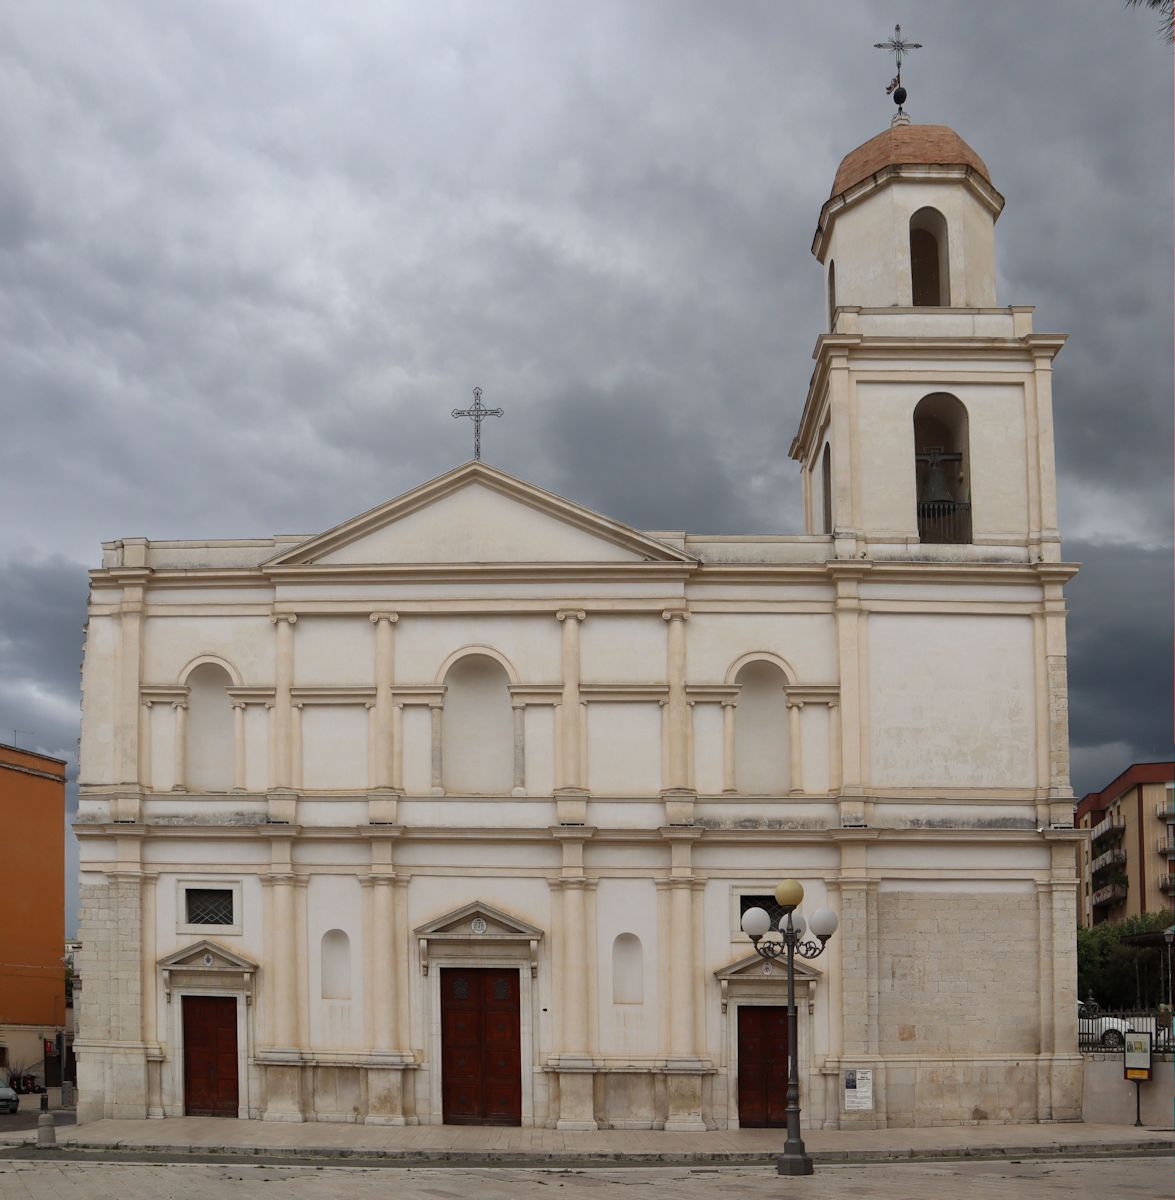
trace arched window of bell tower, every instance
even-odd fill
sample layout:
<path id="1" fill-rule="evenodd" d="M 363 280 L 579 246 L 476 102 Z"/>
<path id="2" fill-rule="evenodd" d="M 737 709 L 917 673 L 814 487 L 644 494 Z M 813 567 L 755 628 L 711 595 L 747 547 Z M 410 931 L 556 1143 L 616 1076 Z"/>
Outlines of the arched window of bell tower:
<path id="1" fill-rule="evenodd" d="M 933 393 L 920 400 L 913 413 L 918 532 L 921 543 L 938 544 L 968 544 L 972 539 L 968 419 L 967 410 L 955 396 L 945 393 Z"/>
<path id="2" fill-rule="evenodd" d="M 828 310 L 830 332 L 835 331 L 835 315 L 837 306 L 835 261 L 830 259 L 827 276 Z"/>
<path id="3" fill-rule="evenodd" d="M 941 213 L 933 208 L 925 207 L 915 212 L 910 221 L 910 239 L 912 302 L 913 306 L 950 306 L 950 292 L 947 224 Z"/>
<path id="4" fill-rule="evenodd" d="M 826 443 L 823 451 L 821 465 L 822 526 L 823 534 L 831 534 L 833 530 L 832 505 L 831 456 L 831 449 L 830 444 Z"/>

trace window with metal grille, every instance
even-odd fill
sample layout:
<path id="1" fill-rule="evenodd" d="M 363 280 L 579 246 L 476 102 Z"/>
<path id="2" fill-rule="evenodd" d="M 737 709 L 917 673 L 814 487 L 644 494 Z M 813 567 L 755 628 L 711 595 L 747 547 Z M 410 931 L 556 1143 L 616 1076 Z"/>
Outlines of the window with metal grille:
<path id="1" fill-rule="evenodd" d="M 231 889 L 186 889 L 186 901 L 187 923 L 191 925 L 230 925 L 234 924 L 233 905 L 233 894 Z"/>
<path id="2" fill-rule="evenodd" d="M 739 896 L 739 910 L 740 922 L 743 915 L 751 908 L 759 907 L 765 910 L 772 921 L 772 928 L 778 928 L 780 920 L 784 917 L 783 908 L 777 903 L 774 894 L 747 894 Z"/>

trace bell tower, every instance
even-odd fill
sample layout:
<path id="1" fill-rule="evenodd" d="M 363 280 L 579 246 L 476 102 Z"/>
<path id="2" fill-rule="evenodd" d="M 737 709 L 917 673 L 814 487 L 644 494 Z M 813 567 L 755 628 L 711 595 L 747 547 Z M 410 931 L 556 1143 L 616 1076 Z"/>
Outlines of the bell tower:
<path id="1" fill-rule="evenodd" d="M 997 305 L 994 226 L 1005 204 L 983 160 L 956 132 L 946 126 L 914 124 L 900 109 L 890 128 L 846 155 L 836 173 L 831 195 L 822 208 L 811 250 L 824 269 L 827 305 L 826 328 L 813 351 L 816 364 L 791 456 L 801 463 L 807 533 L 833 537 L 835 558 L 962 561 L 1059 562 L 1050 372 L 1065 335 L 1033 333 L 1031 307 Z"/>

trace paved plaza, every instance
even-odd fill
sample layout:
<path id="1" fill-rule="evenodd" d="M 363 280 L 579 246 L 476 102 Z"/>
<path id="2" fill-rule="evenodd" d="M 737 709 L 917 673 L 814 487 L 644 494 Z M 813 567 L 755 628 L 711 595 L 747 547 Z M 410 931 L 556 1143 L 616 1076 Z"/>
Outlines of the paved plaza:
<path id="1" fill-rule="evenodd" d="M 395 1195 L 398 1200 L 464 1200 L 474 1194 L 481 1200 L 570 1200 L 582 1196 L 601 1197 L 623 1186 L 631 1200 L 690 1200 L 695 1197 L 802 1197 L 806 1200 L 950 1200 L 974 1197 L 984 1200 L 1048 1200 L 1049 1196 L 1078 1200 L 1159 1200 L 1172 1194 L 1172 1163 L 1167 1158 L 1127 1158 L 1086 1161 L 921 1163 L 826 1167 L 811 1179 L 781 1179 L 768 1168 L 511 1169 L 359 1168 L 340 1166 L 281 1166 L 118 1163 L 0 1160 L 0 1200 L 201 1200 L 224 1193 L 237 1200 L 279 1195 L 288 1200 L 322 1200 L 343 1196 L 355 1200 Z"/>
<path id="2" fill-rule="evenodd" d="M 757 1166 L 782 1150 L 784 1131 L 768 1129 L 723 1130 L 697 1134 L 651 1130 L 565 1131 L 534 1127 L 420 1125 L 395 1127 L 352 1124 L 267 1122 L 188 1117 L 162 1120 L 103 1120 L 58 1130 L 57 1142 L 65 1147 L 156 1152 L 171 1158 L 185 1151 L 288 1155 L 365 1156 L 469 1166 L 502 1165 L 525 1167 L 611 1163 L 686 1166 Z M 998 1157 L 1005 1155 L 1128 1154 L 1139 1148 L 1172 1149 L 1172 1130 L 1072 1122 L 1060 1123 L 859 1130 L 806 1130 L 807 1150 L 826 1162 L 961 1156 Z M 0 1134 L 0 1145 L 32 1142 L 36 1134 L 30 1130 Z"/>

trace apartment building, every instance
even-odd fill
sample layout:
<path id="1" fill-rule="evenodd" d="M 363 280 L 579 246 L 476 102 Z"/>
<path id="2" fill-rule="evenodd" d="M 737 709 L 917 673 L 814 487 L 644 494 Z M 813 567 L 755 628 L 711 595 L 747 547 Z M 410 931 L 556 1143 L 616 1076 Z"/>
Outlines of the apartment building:
<path id="1" fill-rule="evenodd" d="M 1175 912 L 1175 762 L 1133 763 L 1103 790 L 1085 795 L 1076 808 L 1075 825 L 1091 830 L 1091 837 L 1081 850 L 1082 884 L 1078 909 L 1081 925 L 1089 926 L 1150 912 Z"/>

